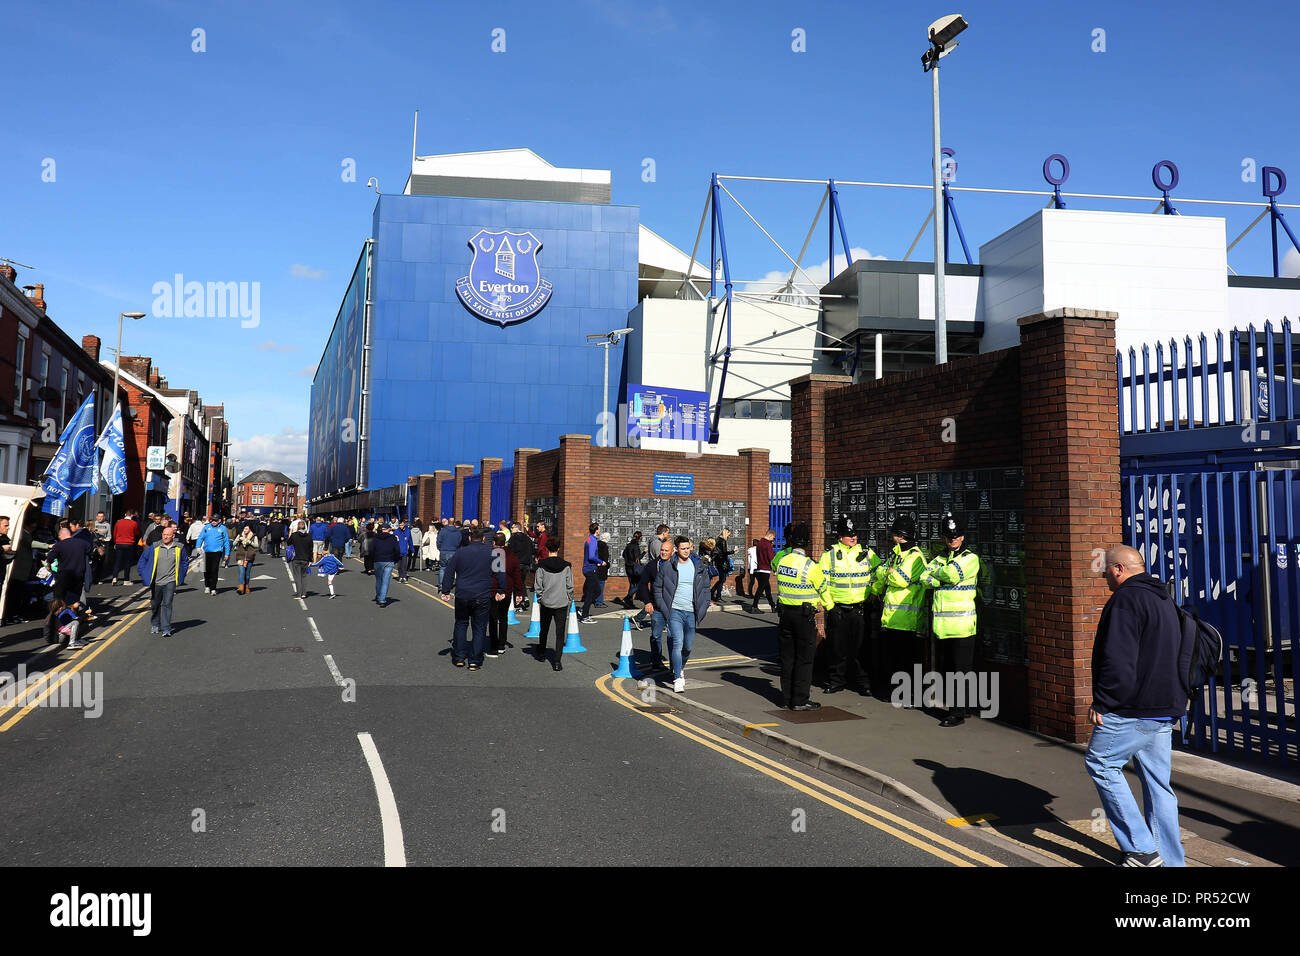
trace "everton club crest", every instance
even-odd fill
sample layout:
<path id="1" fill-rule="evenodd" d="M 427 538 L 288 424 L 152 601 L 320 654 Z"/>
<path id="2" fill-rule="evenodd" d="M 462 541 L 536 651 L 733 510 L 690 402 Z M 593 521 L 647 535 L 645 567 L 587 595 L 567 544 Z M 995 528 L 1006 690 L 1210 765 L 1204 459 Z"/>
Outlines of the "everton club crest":
<path id="1" fill-rule="evenodd" d="M 481 230 L 468 242 L 474 254 L 468 275 L 459 279 L 456 284 L 457 294 L 465 306 L 480 317 L 500 323 L 501 327 L 530 318 L 545 306 L 551 295 L 553 287 L 550 281 L 541 277 L 536 257 L 542 245 L 532 233 L 496 232 Z"/>

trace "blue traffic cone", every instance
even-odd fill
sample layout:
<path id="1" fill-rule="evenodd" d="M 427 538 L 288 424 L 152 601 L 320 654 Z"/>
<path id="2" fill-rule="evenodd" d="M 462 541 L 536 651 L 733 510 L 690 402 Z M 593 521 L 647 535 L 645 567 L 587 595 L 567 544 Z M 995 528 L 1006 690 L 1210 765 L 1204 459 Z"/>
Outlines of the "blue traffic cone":
<path id="1" fill-rule="evenodd" d="M 611 676 L 618 678 L 639 678 L 643 675 L 635 668 L 633 658 L 634 654 L 629 616 L 624 615 L 619 661 L 618 665 Z"/>
<path id="2" fill-rule="evenodd" d="M 540 605 L 535 592 L 531 610 L 531 615 L 529 627 L 524 636 L 526 638 L 539 638 L 541 633 L 540 624 Z"/>
<path id="3" fill-rule="evenodd" d="M 507 620 L 506 622 L 508 626 L 514 626 L 520 624 L 520 622 L 515 612 L 513 602 L 511 602 L 508 607 Z"/>
<path id="4" fill-rule="evenodd" d="M 582 646 L 579 633 L 578 620 L 575 603 L 571 601 L 566 632 L 566 641 L 563 650 L 564 654 L 587 652 L 588 649 Z"/>

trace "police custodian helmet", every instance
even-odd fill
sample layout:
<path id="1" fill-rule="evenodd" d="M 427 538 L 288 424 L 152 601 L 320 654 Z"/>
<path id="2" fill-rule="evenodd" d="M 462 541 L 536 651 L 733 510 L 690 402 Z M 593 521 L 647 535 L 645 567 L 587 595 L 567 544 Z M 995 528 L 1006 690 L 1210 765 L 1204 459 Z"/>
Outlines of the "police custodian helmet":
<path id="1" fill-rule="evenodd" d="M 835 526 L 835 533 L 837 537 L 856 536 L 857 532 L 850 517 L 846 514 L 841 514 L 838 519 Z"/>
<path id="2" fill-rule="evenodd" d="M 949 512 L 945 514 L 941 520 L 941 533 L 944 538 L 950 540 L 964 536 L 964 525 Z"/>
<path id="3" fill-rule="evenodd" d="M 910 541 L 915 539 L 916 533 L 915 523 L 911 516 L 906 514 L 899 514 L 892 524 L 890 530 L 891 535 L 899 535 Z"/>

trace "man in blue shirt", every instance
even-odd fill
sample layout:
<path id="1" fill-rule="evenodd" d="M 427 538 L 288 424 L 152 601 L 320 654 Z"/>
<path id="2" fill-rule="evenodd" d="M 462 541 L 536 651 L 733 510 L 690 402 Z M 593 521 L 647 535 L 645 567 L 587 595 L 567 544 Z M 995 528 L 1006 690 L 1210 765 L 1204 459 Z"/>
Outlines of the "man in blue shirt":
<path id="1" fill-rule="evenodd" d="M 322 517 L 317 516 L 310 527 L 310 533 L 313 543 L 313 560 L 319 559 L 324 553 L 329 529 Z"/>
<path id="2" fill-rule="evenodd" d="M 582 570 L 584 576 L 583 591 L 583 605 L 580 619 L 580 623 L 594 623 L 594 619 L 590 617 L 590 607 L 596 600 L 600 585 L 599 570 L 607 564 L 599 558 L 599 544 L 598 540 L 599 524 L 592 522 L 589 527 L 589 536 L 586 540 Z"/>
<path id="3" fill-rule="evenodd" d="M 711 565 L 706 565 L 692 554 L 692 543 L 687 536 L 678 536 L 675 540 L 676 559 L 661 562 L 653 586 L 653 606 L 661 610 L 667 619 L 669 638 L 670 661 L 674 677 L 673 691 L 681 693 L 685 690 L 684 667 L 690 655 L 697 625 L 702 623 L 710 605 Z"/>
<path id="4" fill-rule="evenodd" d="M 406 520 L 402 519 L 395 534 L 398 542 L 400 559 L 396 569 L 397 581 L 402 582 L 407 580 L 408 557 L 412 548 L 412 541 L 411 532 Z"/>
<path id="5" fill-rule="evenodd" d="M 328 529 L 327 541 L 334 557 L 341 560 L 344 556 L 347 544 L 352 538 L 352 530 L 344 520 L 336 520 Z"/>
<path id="6" fill-rule="evenodd" d="M 221 521 L 220 515 L 214 513 L 198 536 L 196 543 L 196 549 L 204 554 L 204 572 L 205 594 L 215 595 L 222 561 L 229 557 L 231 549 L 231 541 L 227 530 Z"/>

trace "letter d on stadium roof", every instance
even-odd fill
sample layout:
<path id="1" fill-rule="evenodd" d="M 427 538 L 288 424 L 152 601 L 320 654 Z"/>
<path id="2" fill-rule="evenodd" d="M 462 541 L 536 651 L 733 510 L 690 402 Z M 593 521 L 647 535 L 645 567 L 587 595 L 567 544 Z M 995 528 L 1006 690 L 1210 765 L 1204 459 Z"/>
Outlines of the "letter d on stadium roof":
<path id="1" fill-rule="evenodd" d="M 553 289 L 552 283 L 540 276 L 537 256 L 542 244 L 532 233 L 496 232 L 480 230 L 468 243 L 474 254 L 468 275 L 457 280 L 456 291 L 461 301 L 470 311 L 482 318 L 499 323 L 502 327 L 531 318 L 547 304 Z"/>

